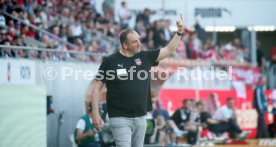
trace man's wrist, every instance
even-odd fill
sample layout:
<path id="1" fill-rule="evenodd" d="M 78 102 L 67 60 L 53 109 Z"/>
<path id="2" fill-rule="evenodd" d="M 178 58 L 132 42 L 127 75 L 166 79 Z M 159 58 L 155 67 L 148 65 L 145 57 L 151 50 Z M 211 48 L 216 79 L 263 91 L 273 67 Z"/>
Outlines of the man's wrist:
<path id="1" fill-rule="evenodd" d="M 92 112 L 92 116 L 99 116 L 100 115 L 99 112 L 100 111 L 94 110 Z"/>

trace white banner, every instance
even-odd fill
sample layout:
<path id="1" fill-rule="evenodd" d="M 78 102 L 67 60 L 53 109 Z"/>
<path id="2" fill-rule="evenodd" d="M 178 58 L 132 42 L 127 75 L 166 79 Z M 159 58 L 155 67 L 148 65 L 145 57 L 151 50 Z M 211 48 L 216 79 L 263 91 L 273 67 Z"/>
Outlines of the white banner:
<path id="1" fill-rule="evenodd" d="M 33 61 L 21 59 L 20 60 L 12 59 L 0 59 L 0 84 L 34 84 L 36 83 L 35 78 L 35 62 Z"/>
<path id="2" fill-rule="evenodd" d="M 158 19 L 170 19 L 173 26 L 179 18 L 179 14 L 183 15 L 186 26 L 190 27 L 194 25 L 197 19 L 199 19 L 199 23 L 203 26 L 233 26 L 237 27 L 258 26 L 276 26 L 276 19 L 271 19 L 276 12 L 275 5 L 276 7 L 276 0 L 152 0 L 148 1 L 138 0 L 124 0 L 127 4 L 129 9 L 133 13 L 130 26 L 134 26 L 135 24 L 136 15 L 141 12 L 146 8 L 151 9 L 151 14 L 150 18 L 151 22 Z M 115 0 L 115 10 L 116 20 L 119 22 L 118 13 L 121 8 L 121 1 Z M 101 6 L 101 0 L 96 4 Z"/>

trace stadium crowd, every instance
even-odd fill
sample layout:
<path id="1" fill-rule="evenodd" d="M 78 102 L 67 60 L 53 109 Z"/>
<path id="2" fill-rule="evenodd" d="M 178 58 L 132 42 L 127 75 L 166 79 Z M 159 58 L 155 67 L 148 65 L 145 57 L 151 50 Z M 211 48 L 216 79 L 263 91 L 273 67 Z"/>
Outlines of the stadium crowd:
<path id="1" fill-rule="evenodd" d="M 103 15 L 96 10 L 95 1 L 91 0 L 57 0 L 32 0 L 26 1 L 22 0 L 16 1 L 12 0 L 6 1 L 1 0 L 0 5 L 1 9 L 0 16 L 0 28 L 1 32 L 0 39 L 0 44 L 21 46 L 40 47 L 55 49 L 57 53 L 42 52 L 33 50 L 28 53 L 22 50 L 5 49 L 1 51 L 1 56 L 25 58 L 34 58 L 58 60 L 64 60 L 68 58 L 76 59 L 81 61 L 90 62 L 98 62 L 102 60 L 96 55 L 81 55 L 64 53 L 64 51 L 75 51 L 81 53 L 104 53 L 109 54 L 119 49 L 119 42 L 118 37 L 121 30 L 129 27 L 129 20 L 134 16 L 136 21 L 134 28 L 140 35 L 143 48 L 147 50 L 159 48 L 168 42 L 174 32 L 170 30 L 171 21 L 162 19 L 156 20 L 152 23 L 150 19 L 151 13 L 150 9 L 145 8 L 144 11 L 136 15 L 129 10 L 126 2 L 121 2 L 121 8 L 118 14 L 120 19 L 117 23 L 115 19 L 114 1 L 105 0 L 102 5 Z M 199 24 L 195 24 L 195 32 L 187 29 L 174 57 L 181 58 L 210 60 L 212 61 L 227 60 L 243 62 L 250 61 L 249 49 L 241 44 L 240 38 L 233 38 L 233 40 L 215 42 L 211 39 L 205 37 L 205 31 L 201 28 Z M 264 63 L 264 55 L 259 43 L 258 45 L 258 66 Z M 7 16 L 3 12 L 10 14 L 19 20 Z M 30 42 L 28 38 L 39 41 L 39 43 Z M 32 25 L 38 27 L 38 29 L 30 26 Z M 41 30 L 48 32 L 44 34 Z"/>

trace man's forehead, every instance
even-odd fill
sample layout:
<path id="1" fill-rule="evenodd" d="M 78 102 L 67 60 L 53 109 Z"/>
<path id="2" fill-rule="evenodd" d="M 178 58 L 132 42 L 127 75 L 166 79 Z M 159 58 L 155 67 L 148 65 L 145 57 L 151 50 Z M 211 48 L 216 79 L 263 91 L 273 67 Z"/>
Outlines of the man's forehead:
<path id="1" fill-rule="evenodd" d="M 139 39 L 139 34 L 136 32 L 130 32 L 127 37 L 129 41 L 131 41 Z"/>

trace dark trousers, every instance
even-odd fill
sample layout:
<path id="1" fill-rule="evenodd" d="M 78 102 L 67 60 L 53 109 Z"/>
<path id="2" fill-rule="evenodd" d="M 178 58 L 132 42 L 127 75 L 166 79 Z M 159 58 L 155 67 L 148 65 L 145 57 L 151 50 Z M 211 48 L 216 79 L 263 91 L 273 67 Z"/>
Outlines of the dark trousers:
<path id="1" fill-rule="evenodd" d="M 243 132 L 242 131 L 238 125 L 236 121 L 237 120 L 231 119 L 229 119 L 228 122 L 222 122 L 218 124 L 209 125 L 208 127 L 210 130 L 211 131 L 217 134 L 221 133 L 228 132 L 231 138 L 234 139 L 236 138 L 236 134 L 239 133 Z"/>
<path id="2" fill-rule="evenodd" d="M 78 147 L 100 147 L 102 146 L 98 143 L 88 143 L 84 144 L 78 145 Z"/>
<path id="3" fill-rule="evenodd" d="M 276 124 L 275 123 L 271 123 L 273 124 L 268 125 L 268 129 L 270 137 L 271 138 L 272 138 L 276 137 Z"/>
<path id="4" fill-rule="evenodd" d="M 190 130 L 189 132 L 188 130 L 187 138 L 187 142 L 188 144 L 192 144 L 192 145 L 196 144 L 198 135 L 198 131 L 196 130 Z"/>
<path id="5" fill-rule="evenodd" d="M 265 120 L 264 116 L 265 114 L 265 112 L 258 112 L 257 132 L 256 138 L 268 138 L 269 136 Z"/>

